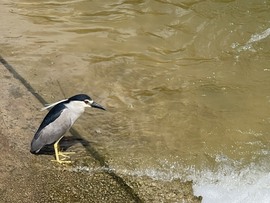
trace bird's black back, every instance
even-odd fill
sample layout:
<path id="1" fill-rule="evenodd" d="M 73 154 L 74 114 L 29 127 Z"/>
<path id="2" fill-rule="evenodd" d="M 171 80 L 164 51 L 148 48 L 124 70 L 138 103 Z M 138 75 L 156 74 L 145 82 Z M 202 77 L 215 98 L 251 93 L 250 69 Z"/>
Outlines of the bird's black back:
<path id="1" fill-rule="evenodd" d="M 39 132 L 48 125 L 57 119 L 61 114 L 66 107 L 64 104 L 68 102 L 66 101 L 64 101 L 60 103 L 53 107 L 48 113 L 43 120 L 36 133 L 34 137 L 34 139 L 37 139 L 39 135 Z"/>

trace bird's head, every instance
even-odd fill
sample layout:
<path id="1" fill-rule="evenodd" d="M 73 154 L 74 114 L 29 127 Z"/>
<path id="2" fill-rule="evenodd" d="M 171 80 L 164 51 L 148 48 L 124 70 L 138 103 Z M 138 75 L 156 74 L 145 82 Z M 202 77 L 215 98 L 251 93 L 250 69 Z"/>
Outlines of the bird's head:
<path id="1" fill-rule="evenodd" d="M 96 108 L 104 110 L 107 110 L 99 104 L 93 101 L 88 95 L 84 94 L 79 94 L 74 96 L 73 96 L 68 99 L 67 102 L 70 103 L 75 103 L 79 106 L 84 107 L 89 107 Z"/>

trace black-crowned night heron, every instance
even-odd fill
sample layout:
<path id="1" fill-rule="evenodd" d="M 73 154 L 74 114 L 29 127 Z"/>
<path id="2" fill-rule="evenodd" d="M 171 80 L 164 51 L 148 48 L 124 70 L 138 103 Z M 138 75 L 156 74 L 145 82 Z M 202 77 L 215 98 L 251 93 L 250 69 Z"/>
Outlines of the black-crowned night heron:
<path id="1" fill-rule="evenodd" d="M 67 99 L 59 101 L 42 109 L 52 108 L 45 117 L 42 122 L 34 136 L 31 144 L 31 148 L 30 153 L 37 154 L 45 145 L 49 145 L 54 143 L 55 157 L 57 162 L 62 163 L 70 163 L 71 161 L 64 160 L 70 152 L 60 152 L 59 146 L 59 142 L 64 135 L 71 127 L 74 123 L 81 115 L 84 111 L 86 107 L 91 107 L 100 109 L 105 110 L 102 106 L 93 101 L 88 95 L 84 94 L 78 94 Z M 61 160 L 59 156 L 64 157 Z"/>

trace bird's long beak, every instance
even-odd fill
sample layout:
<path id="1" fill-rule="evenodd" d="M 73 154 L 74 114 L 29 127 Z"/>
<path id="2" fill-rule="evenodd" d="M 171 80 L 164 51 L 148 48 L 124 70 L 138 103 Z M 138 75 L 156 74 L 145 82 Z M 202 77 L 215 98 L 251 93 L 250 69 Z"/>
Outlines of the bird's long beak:
<path id="1" fill-rule="evenodd" d="M 105 110 L 107 110 L 99 104 L 95 102 L 94 102 L 90 104 L 91 106 L 91 107 L 100 109 Z"/>

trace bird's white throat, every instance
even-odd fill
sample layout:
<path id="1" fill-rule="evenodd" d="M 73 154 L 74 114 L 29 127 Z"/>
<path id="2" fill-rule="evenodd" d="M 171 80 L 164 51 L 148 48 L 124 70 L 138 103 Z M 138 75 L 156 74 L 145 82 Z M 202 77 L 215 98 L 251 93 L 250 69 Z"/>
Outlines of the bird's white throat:
<path id="1" fill-rule="evenodd" d="M 89 107 L 82 101 L 72 101 L 68 103 L 65 103 L 65 106 L 72 112 L 76 114 L 80 114 L 81 115 L 84 111 L 86 107 Z"/>

